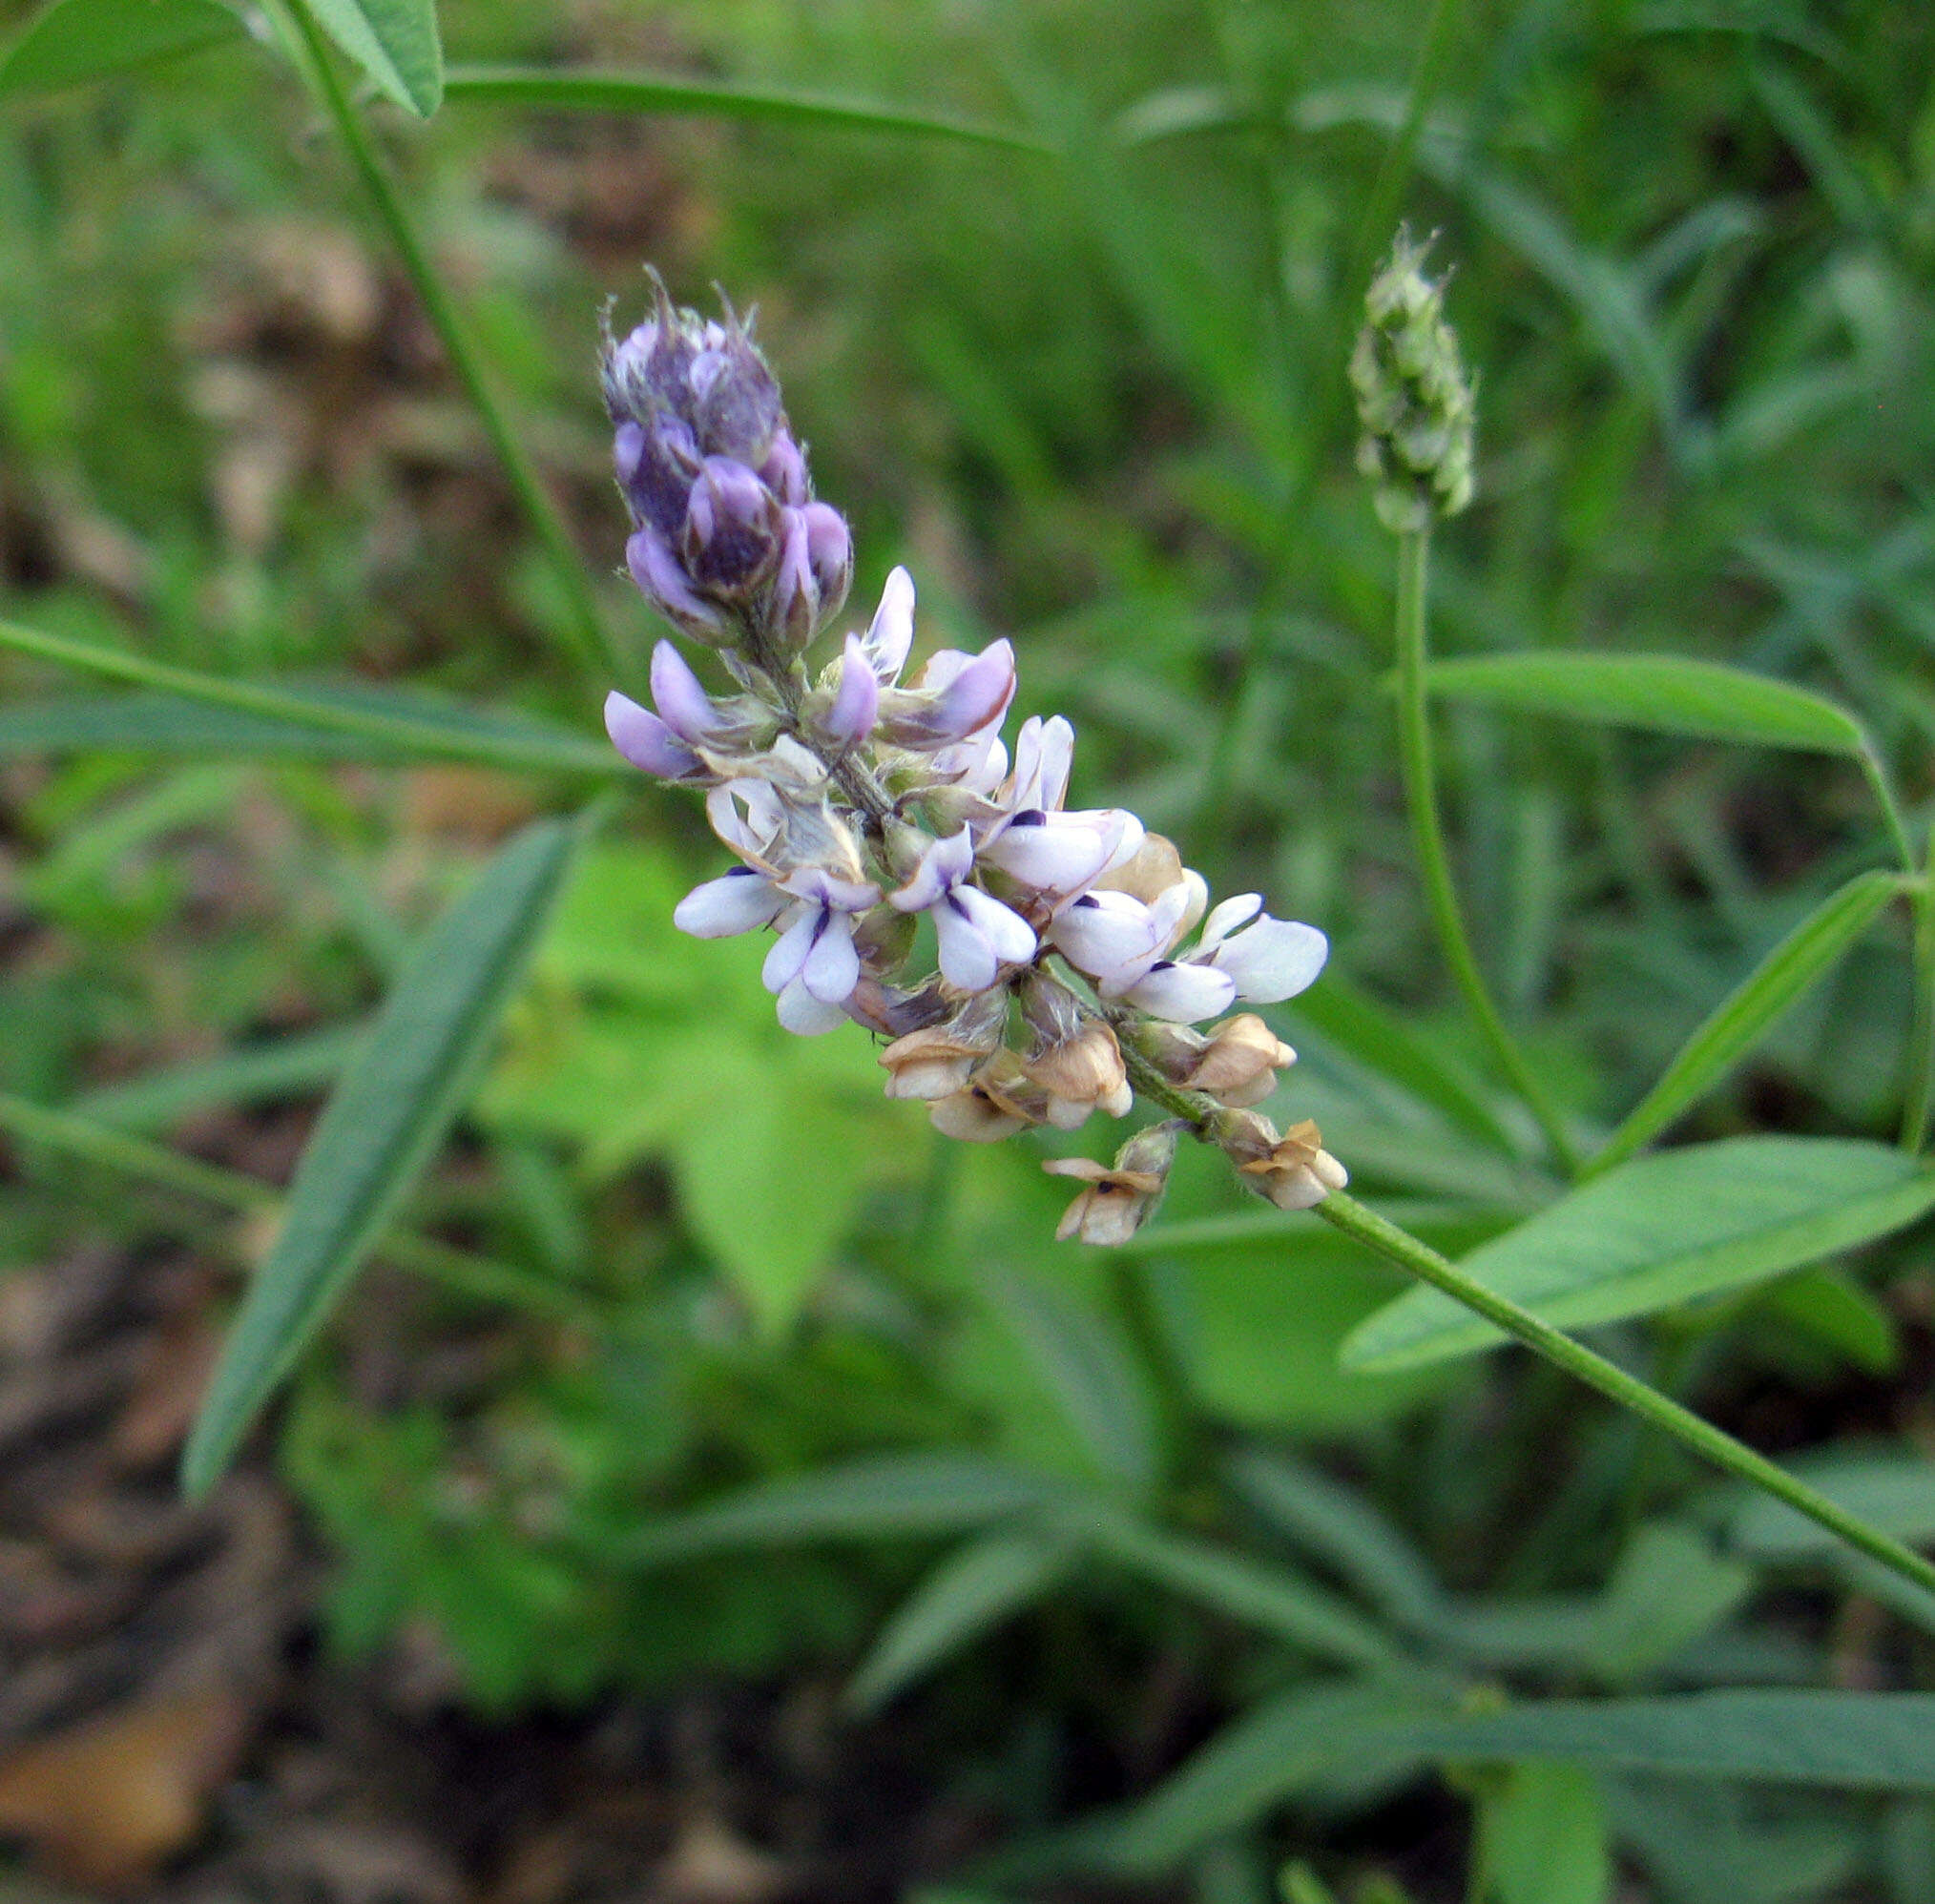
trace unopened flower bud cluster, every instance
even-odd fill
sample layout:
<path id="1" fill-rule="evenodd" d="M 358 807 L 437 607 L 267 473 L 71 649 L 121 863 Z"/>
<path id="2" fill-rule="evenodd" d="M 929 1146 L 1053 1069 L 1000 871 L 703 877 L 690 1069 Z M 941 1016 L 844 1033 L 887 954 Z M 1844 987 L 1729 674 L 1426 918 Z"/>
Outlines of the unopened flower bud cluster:
<path id="1" fill-rule="evenodd" d="M 887 1096 L 926 1101 L 937 1128 L 967 1141 L 993 1141 L 1035 1124 L 1073 1130 L 1097 1110 L 1120 1118 L 1133 1108 L 1132 1076 L 1204 1107 L 1196 1128 L 1227 1150 L 1247 1182 L 1285 1209 L 1308 1207 L 1344 1180 L 1307 1125 L 1283 1137 L 1255 1109 L 1295 1056 L 1258 1016 L 1232 1007 L 1290 998 L 1318 977 L 1328 948 L 1321 931 L 1270 918 L 1254 893 L 1217 904 L 1173 845 L 1125 810 L 1067 808 L 1074 732 L 1062 716 L 1025 720 L 1009 752 L 1001 734 L 1016 683 L 1010 645 L 934 652 L 908 680 L 916 593 L 905 569 L 892 571 L 872 619 L 815 673 L 803 652 L 842 609 L 851 572 L 851 538 L 839 513 L 817 500 L 769 368 L 737 318 L 718 323 L 673 308 L 655 279 L 655 312 L 623 340 L 609 340 L 603 372 L 620 485 L 635 518 L 627 563 L 643 594 L 682 631 L 718 651 L 741 693 L 715 696 L 668 640 L 654 651 L 650 708 L 614 692 L 605 717 L 619 753 L 646 773 L 702 791 L 713 830 L 739 863 L 681 900 L 674 922 L 698 938 L 772 931 L 762 977 L 787 1029 L 815 1035 L 852 1021 L 883 1036 Z M 1047 1168 L 1085 1180 L 1060 1233 L 1119 1243 L 1159 1199 L 1181 1125 L 1173 1120 L 1132 1136 L 1112 1168 L 1061 1159 Z"/>
<path id="2" fill-rule="evenodd" d="M 1436 515 L 1455 515 L 1469 504 L 1473 491 L 1474 393 L 1454 333 L 1443 315 L 1445 281 L 1426 279 L 1422 266 L 1428 249 L 1401 229 L 1389 259 L 1365 294 L 1366 320 L 1348 366 L 1363 429 L 1358 453 L 1359 470 L 1373 482 L 1378 513 L 1388 528 L 1398 532 L 1422 530 Z"/>

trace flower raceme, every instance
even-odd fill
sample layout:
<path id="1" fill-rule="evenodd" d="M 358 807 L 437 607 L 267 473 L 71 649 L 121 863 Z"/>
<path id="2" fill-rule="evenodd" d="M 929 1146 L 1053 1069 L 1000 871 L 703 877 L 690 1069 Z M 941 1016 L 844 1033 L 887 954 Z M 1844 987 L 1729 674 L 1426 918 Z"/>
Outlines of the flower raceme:
<path id="1" fill-rule="evenodd" d="M 1343 1180 L 1307 1125 L 1284 1139 L 1254 1109 L 1295 1056 L 1254 1013 L 1224 1018 L 1236 1004 L 1283 1001 L 1316 980 L 1328 947 L 1317 928 L 1269 917 L 1254 893 L 1209 907 L 1207 887 L 1169 842 L 1124 810 L 1066 808 L 1075 733 L 1062 716 L 1025 720 L 1009 754 L 1001 733 L 1015 688 L 1014 653 L 1002 640 L 974 654 L 941 649 L 905 681 L 914 640 L 915 586 L 904 568 L 892 570 L 870 624 L 815 676 L 802 654 L 844 602 L 852 564 L 847 525 L 813 494 L 803 451 L 790 433 L 776 381 L 739 319 L 718 323 L 674 308 L 655 277 L 655 314 L 621 341 L 607 338 L 603 383 L 614 427 L 615 470 L 634 520 L 627 565 L 641 593 L 683 632 L 718 652 L 740 693 L 713 695 L 669 640 L 654 650 L 648 708 L 614 691 L 604 710 L 611 740 L 628 761 L 655 777 L 703 790 L 712 830 L 740 863 L 680 900 L 674 923 L 702 939 L 773 930 L 762 976 L 787 1029 L 813 1036 L 852 1021 L 883 1036 L 887 1096 L 924 1100 L 938 1129 L 987 1142 L 1035 1124 L 1075 1129 L 1096 1109 L 1126 1116 L 1138 1087 L 1167 1103 L 1183 1092 L 1192 1113 L 1132 1136 L 1111 1169 L 1061 1160 L 1047 1168 L 1085 1180 L 1060 1231 L 1102 1243 L 1125 1241 L 1159 1200 L 1179 1128 L 1189 1125 L 1231 1152 L 1247 1185 L 1292 1208 Z"/>

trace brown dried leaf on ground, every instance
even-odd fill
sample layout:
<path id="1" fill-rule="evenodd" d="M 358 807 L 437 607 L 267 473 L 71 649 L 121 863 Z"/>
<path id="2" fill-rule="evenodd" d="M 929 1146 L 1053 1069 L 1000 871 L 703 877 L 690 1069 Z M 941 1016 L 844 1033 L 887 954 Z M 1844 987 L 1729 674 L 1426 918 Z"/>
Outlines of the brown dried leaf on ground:
<path id="1" fill-rule="evenodd" d="M 186 1848 L 201 1830 L 209 1799 L 233 1770 L 247 1738 L 251 1705 L 226 1687 L 200 1692 L 135 1702 L 24 1747 L 0 1761 L 0 1833 L 25 1838 L 51 1873 L 66 1881 L 120 1889 L 147 1882 L 164 1861 Z"/>

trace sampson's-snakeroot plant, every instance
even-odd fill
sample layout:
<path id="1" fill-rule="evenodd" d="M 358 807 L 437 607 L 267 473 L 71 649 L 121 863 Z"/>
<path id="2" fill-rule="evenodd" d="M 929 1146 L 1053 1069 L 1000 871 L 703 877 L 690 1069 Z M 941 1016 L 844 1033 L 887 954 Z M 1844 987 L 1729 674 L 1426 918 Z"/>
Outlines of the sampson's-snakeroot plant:
<path id="1" fill-rule="evenodd" d="M 1124 809 L 1067 809 L 1074 730 L 1062 716 L 1024 721 L 1009 752 L 1001 732 L 1016 685 L 1010 644 L 935 652 L 906 680 L 915 630 L 913 580 L 896 568 L 869 622 L 815 673 L 806 654 L 841 613 L 852 574 L 851 534 L 839 511 L 816 498 L 775 379 L 743 321 L 676 309 L 655 277 L 653 314 L 621 340 L 608 335 L 602 371 L 619 484 L 634 521 L 626 563 L 641 592 L 682 632 L 716 651 L 740 693 L 715 696 L 668 640 L 653 652 L 650 709 L 614 691 L 605 708 L 612 741 L 641 771 L 702 791 L 713 830 L 741 863 L 690 892 L 673 914 L 680 929 L 706 939 L 768 928 L 776 935 L 762 972 L 782 1025 L 811 1036 L 853 1022 L 883 1037 L 887 1096 L 927 1101 L 935 1127 L 967 1141 L 995 1141 L 1035 1124 L 1075 1129 L 1095 1111 L 1125 1118 L 1140 1094 L 1176 1114 L 1133 1135 L 1110 1166 L 1065 1158 L 1044 1168 L 1083 1181 L 1058 1232 L 1105 1245 L 1129 1238 L 1159 1201 L 1180 1130 L 1189 1127 L 1225 1149 L 1243 1181 L 1283 1210 L 1311 1207 L 1347 1179 L 1307 1121 L 1283 1133 L 1256 1108 L 1295 1056 L 1258 1016 L 1232 1007 L 1285 1000 L 1312 983 L 1327 956 L 1321 931 L 1268 916 L 1256 893 L 1210 905 L 1207 886 L 1170 842 Z"/>
<path id="2" fill-rule="evenodd" d="M 1270 918 L 1254 893 L 1217 904 L 1173 845 L 1125 810 L 1066 808 L 1074 731 L 1061 716 L 1024 721 L 1009 751 L 1000 733 L 1016 686 L 1010 645 L 937 652 L 904 681 L 914 636 L 914 583 L 896 568 L 865 630 L 845 632 L 838 654 L 814 673 L 805 654 L 841 613 L 852 574 L 845 520 L 817 499 L 772 374 L 741 321 L 676 310 L 655 276 L 653 314 L 622 340 L 607 337 L 603 378 L 620 485 L 634 520 L 627 567 L 643 592 L 680 631 L 714 650 L 740 692 L 715 696 L 668 640 L 652 656 L 650 709 L 614 691 L 606 701 L 607 731 L 625 758 L 649 774 L 702 791 L 715 833 L 741 862 L 677 903 L 675 923 L 700 938 L 772 930 L 763 974 L 782 1025 L 810 1036 L 854 1022 L 881 1037 L 889 1096 L 925 1100 L 939 1129 L 968 1141 L 996 1141 L 1034 1124 L 1076 1129 L 1096 1110 L 1126 1117 L 1138 1096 L 1169 1114 L 1133 1134 L 1109 1165 L 1073 1157 L 1044 1166 L 1081 1184 L 1057 1234 L 1123 1244 L 1156 1208 L 1183 1130 L 1221 1147 L 1243 1183 L 1279 1207 L 1316 1213 L 1720 1468 L 1775 1496 L 1918 1587 L 1935 1591 L 1935 1565 L 1345 1194 L 1346 1174 L 1308 1120 L 1282 1132 L 1257 1109 L 1295 1056 L 1259 1017 L 1231 1007 L 1292 998 L 1320 974 L 1328 945 L 1316 927 Z M 1438 821 L 1425 688 L 1425 553 L 1433 522 L 1465 508 L 1472 493 L 1473 395 L 1422 247 L 1403 233 L 1370 291 L 1351 374 L 1363 432 L 1358 460 L 1398 545 L 1399 751 L 1420 871 L 1446 960 L 1495 1057 L 1541 1125 L 1555 1166 L 1570 1175 L 1581 1165 L 1571 1133 L 1508 1034 L 1470 952 Z"/>

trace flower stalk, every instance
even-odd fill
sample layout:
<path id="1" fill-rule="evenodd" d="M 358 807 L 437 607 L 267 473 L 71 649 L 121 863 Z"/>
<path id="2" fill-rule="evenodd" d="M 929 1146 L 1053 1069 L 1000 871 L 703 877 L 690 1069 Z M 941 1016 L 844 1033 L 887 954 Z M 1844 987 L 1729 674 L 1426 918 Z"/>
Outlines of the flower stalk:
<path id="1" fill-rule="evenodd" d="M 1568 1177 L 1576 1175 L 1584 1163 L 1557 1109 L 1518 1047 L 1491 996 L 1467 932 L 1451 874 L 1437 802 L 1434 745 L 1429 721 L 1426 676 L 1426 594 L 1430 530 L 1427 523 L 1400 534 L 1396 628 L 1401 769 L 1418 869 L 1440 948 L 1479 1029 L 1502 1069 L 1536 1118 L 1555 1164 Z"/>
<path id="2" fill-rule="evenodd" d="M 1341 1190 L 1315 1207 L 1317 1216 L 1462 1304 L 1556 1366 L 1594 1389 L 1717 1467 L 1770 1494 L 1896 1574 L 1921 1587 L 1935 1590 L 1935 1565 L 1901 1542 L 1874 1527 L 1721 1430 L 1569 1336 L 1506 1296 L 1472 1278 L 1439 1252 Z"/>

